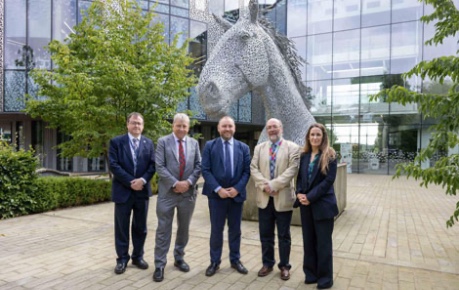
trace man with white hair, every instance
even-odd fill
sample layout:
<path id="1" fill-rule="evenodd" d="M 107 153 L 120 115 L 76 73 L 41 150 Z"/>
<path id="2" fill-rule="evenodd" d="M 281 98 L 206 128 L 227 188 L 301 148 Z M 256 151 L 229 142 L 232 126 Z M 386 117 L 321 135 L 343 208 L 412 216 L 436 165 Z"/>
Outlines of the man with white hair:
<path id="1" fill-rule="evenodd" d="M 163 137 L 158 140 L 156 152 L 156 170 L 159 176 L 158 195 L 156 210 L 158 225 L 156 233 L 155 254 L 155 271 L 153 275 L 153 280 L 157 282 L 163 281 L 164 277 L 164 271 L 167 261 L 167 254 L 170 247 L 172 231 L 172 226 L 175 210 L 177 210 L 177 224 L 178 226 L 174 250 L 174 266 L 183 272 L 188 272 L 190 269 L 189 265 L 184 261 L 185 250 L 189 237 L 189 226 L 194 209 L 197 196 L 197 181 L 201 173 L 201 156 L 198 142 L 194 139 L 188 136 L 190 121 L 188 115 L 181 113 L 177 113 L 174 117 L 172 127 L 174 132 L 169 135 Z"/>
<path id="2" fill-rule="evenodd" d="M 294 178 L 297 174 L 298 170 L 300 151 L 300 147 L 295 143 L 282 138 L 283 128 L 280 120 L 274 118 L 267 120 L 266 127 L 266 131 L 270 140 L 259 144 L 255 147 L 254 154 L 251 163 L 251 177 L 255 183 L 257 198 L 260 240 L 262 245 L 262 259 L 263 265 L 258 274 L 259 277 L 263 277 L 269 274 L 273 269 L 275 263 L 274 252 L 275 239 L 274 235 L 276 224 L 278 233 L 279 255 L 280 260 L 278 264 L 280 271 L 280 278 L 287 281 L 290 277 L 290 270 L 291 266 L 289 262 L 291 243 L 290 226 L 293 210 L 293 205 L 296 198 Z"/>

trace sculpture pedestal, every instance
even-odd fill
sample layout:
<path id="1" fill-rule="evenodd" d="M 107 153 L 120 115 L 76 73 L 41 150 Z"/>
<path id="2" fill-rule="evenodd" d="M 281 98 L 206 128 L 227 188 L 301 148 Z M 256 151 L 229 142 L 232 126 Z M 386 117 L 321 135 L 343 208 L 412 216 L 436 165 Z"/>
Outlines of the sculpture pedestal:
<path id="1" fill-rule="evenodd" d="M 347 167 L 345 163 L 338 164 L 336 180 L 334 184 L 335 194 L 336 195 L 339 212 L 338 216 L 336 218 L 343 212 L 346 206 L 347 202 Z M 258 220 L 258 208 L 256 202 L 256 191 L 254 183 L 252 179 L 250 179 L 247 185 L 247 198 L 244 204 L 243 212 L 242 216 L 243 220 L 256 221 Z M 293 214 L 291 225 L 301 225 L 300 213 L 299 209 L 294 209 Z"/>

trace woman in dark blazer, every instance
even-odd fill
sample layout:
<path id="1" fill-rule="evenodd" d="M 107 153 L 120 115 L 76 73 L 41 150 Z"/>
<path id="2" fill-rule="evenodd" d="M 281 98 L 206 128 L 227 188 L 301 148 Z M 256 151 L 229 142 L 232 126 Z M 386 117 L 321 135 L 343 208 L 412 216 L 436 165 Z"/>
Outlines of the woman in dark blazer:
<path id="1" fill-rule="evenodd" d="M 296 189 L 297 199 L 293 207 L 300 207 L 303 237 L 304 257 L 303 266 L 303 270 L 306 276 L 305 283 L 310 284 L 317 283 L 317 288 L 322 289 L 332 288 L 333 284 L 333 265 L 332 242 L 332 235 L 334 224 L 334 218 L 338 213 L 336 198 L 333 186 L 336 177 L 337 167 L 337 163 L 335 151 L 329 145 L 329 141 L 325 127 L 321 124 L 316 123 L 310 127 L 305 138 L 305 146 L 301 156 Z"/>

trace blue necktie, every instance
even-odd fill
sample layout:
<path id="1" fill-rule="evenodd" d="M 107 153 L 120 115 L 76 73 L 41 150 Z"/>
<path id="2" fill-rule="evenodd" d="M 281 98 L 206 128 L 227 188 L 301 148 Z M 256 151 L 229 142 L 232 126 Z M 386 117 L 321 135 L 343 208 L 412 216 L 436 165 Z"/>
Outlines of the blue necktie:
<path id="1" fill-rule="evenodd" d="M 232 177 L 232 174 L 230 150 L 229 142 L 227 141 L 225 141 L 225 157 L 224 161 L 225 171 L 225 176 L 229 179 L 233 178 Z"/>

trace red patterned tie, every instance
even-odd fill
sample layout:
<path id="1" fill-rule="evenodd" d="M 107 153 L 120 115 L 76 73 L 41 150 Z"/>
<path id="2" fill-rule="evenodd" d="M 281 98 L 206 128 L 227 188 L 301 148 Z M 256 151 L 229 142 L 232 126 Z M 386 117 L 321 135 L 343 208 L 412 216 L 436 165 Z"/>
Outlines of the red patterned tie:
<path id="1" fill-rule="evenodd" d="M 185 158 L 184 149 L 182 144 L 183 142 L 183 140 L 178 140 L 179 144 L 179 164 L 180 162 L 179 169 L 179 179 L 182 180 L 183 175 L 185 168 L 186 163 Z"/>

